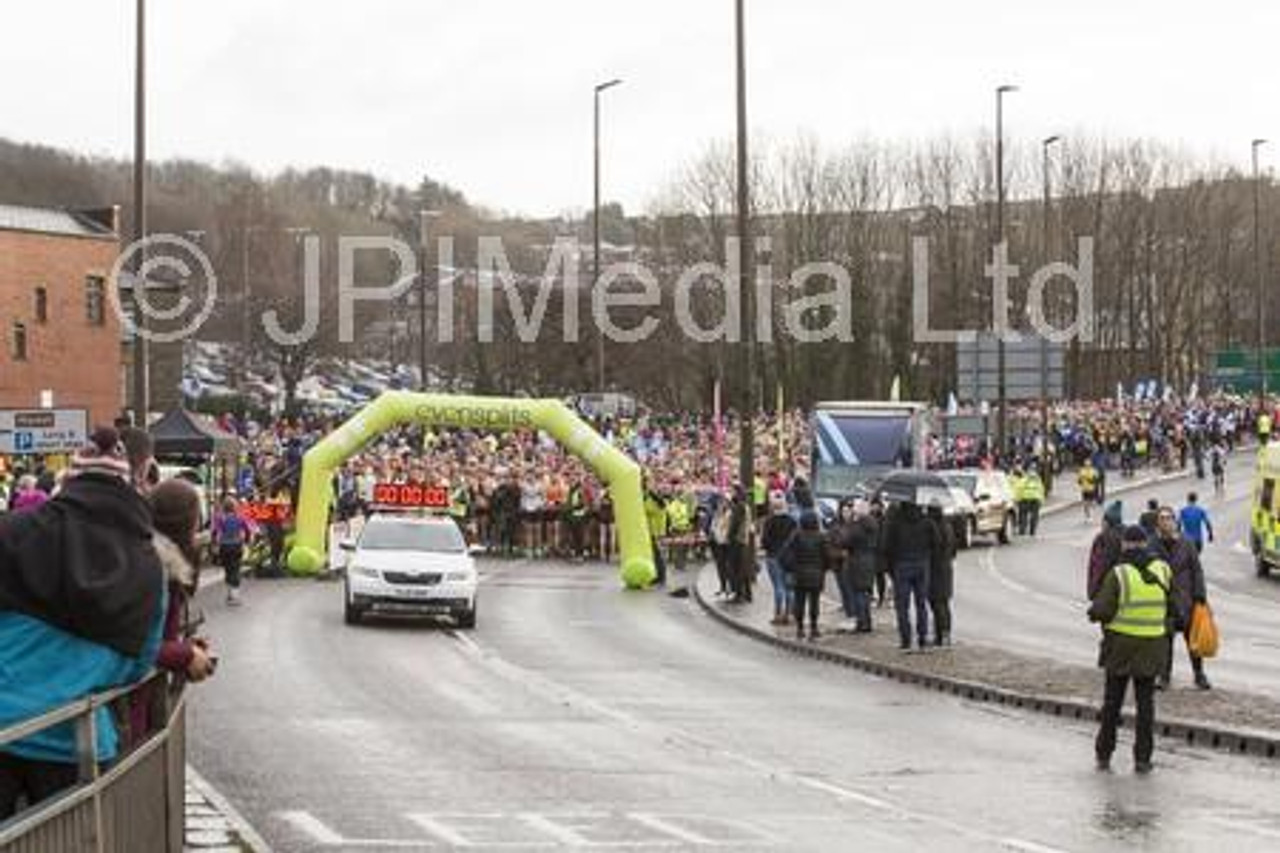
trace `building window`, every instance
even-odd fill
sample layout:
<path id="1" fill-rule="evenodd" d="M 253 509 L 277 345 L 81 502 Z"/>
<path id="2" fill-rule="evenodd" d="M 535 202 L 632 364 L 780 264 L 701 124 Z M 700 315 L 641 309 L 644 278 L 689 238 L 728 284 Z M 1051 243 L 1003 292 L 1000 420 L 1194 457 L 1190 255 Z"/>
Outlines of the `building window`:
<path id="1" fill-rule="evenodd" d="M 47 288 L 40 286 L 35 289 L 34 298 L 34 314 L 36 322 L 42 324 L 46 323 L 48 318 L 48 295 Z"/>
<path id="2" fill-rule="evenodd" d="M 14 361 L 26 361 L 28 354 L 27 330 L 25 324 L 18 322 L 13 323 L 12 346 L 12 356 Z"/>
<path id="3" fill-rule="evenodd" d="M 86 278 L 86 314 L 88 322 L 92 325 L 103 325 L 105 317 L 105 280 L 100 276 L 91 276 Z"/>

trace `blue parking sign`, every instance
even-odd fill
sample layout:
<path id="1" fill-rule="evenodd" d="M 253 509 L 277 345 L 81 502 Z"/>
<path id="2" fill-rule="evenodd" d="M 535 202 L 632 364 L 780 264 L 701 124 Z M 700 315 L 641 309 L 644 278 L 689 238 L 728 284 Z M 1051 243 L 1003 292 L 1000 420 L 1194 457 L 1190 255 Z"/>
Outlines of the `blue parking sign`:
<path id="1" fill-rule="evenodd" d="M 34 447 L 34 434 L 30 432 L 23 432 L 19 431 L 14 433 L 14 447 L 16 452 L 31 451 Z"/>

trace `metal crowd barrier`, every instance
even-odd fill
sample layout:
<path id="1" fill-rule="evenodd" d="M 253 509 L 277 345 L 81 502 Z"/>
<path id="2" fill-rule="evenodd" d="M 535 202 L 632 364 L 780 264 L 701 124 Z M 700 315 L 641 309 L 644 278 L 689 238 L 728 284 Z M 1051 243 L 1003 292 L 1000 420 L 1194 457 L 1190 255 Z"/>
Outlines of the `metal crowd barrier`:
<path id="1" fill-rule="evenodd" d="M 157 673 L 137 684 L 94 695 L 1 730 L 0 747 L 67 721 L 75 725 L 80 778 L 75 786 L 47 800 L 35 804 L 0 825 L 0 853 L 181 853 L 183 846 L 185 794 L 185 698 L 170 691 L 165 675 Z M 122 757 L 109 767 L 100 767 L 95 759 L 96 728 L 93 711 L 104 706 L 127 704 L 148 701 L 151 719 L 164 722 L 149 732 L 134 733 L 121 726 Z"/>

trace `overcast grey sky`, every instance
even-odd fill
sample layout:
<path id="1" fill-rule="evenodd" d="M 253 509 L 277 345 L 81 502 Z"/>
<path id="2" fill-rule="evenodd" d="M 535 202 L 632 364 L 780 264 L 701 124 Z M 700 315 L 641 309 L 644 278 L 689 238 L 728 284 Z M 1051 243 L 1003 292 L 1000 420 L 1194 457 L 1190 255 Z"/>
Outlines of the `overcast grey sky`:
<path id="1" fill-rule="evenodd" d="M 412 184 L 424 171 L 494 208 L 538 215 L 585 208 L 591 200 L 591 88 L 615 75 L 626 82 L 606 95 L 605 196 L 644 208 L 677 169 L 712 141 L 733 135 L 733 0 L 218 0 L 149 0 L 150 149 L 154 156 L 242 161 L 261 171 L 322 164 L 363 170 Z M 1153 137 L 1244 166 L 1251 137 L 1280 137 L 1279 4 L 1260 0 L 1073 0 L 921 0 L 877 3 L 842 0 L 747 0 L 752 130 L 780 142 L 805 132 L 833 145 L 867 136 L 916 139 L 946 133 L 970 135 L 990 125 L 994 85 L 1011 81 L 1024 89 L 1006 102 L 1008 134 L 1031 140 L 1055 132 Z M 127 155 L 131 148 L 133 0 L 7 0 L 0 42 L 0 135 L 93 153 Z"/>

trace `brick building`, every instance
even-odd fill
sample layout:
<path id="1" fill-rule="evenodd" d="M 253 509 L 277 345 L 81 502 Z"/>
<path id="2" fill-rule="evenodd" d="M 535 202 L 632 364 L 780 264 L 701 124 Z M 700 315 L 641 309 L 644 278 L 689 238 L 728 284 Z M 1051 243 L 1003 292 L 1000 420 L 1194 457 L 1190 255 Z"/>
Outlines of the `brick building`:
<path id="1" fill-rule="evenodd" d="M 110 272 L 120 250 L 118 209 L 69 211 L 0 205 L 0 408 L 35 408 L 41 404 L 41 391 L 52 391 L 55 408 L 88 408 L 90 425 L 113 422 L 123 405 L 121 325 L 109 299 Z"/>

